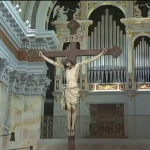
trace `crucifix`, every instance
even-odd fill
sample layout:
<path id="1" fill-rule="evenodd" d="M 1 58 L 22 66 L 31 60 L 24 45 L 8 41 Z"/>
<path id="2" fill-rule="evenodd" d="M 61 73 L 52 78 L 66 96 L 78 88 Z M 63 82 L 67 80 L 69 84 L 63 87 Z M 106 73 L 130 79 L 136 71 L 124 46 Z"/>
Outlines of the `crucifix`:
<path id="1" fill-rule="evenodd" d="M 63 109 L 67 110 L 68 122 L 68 150 L 75 150 L 75 130 L 76 114 L 76 110 L 78 102 L 80 97 L 80 93 L 79 92 L 80 90 L 77 83 L 78 80 L 80 67 L 81 67 L 99 58 L 100 56 L 105 55 L 111 55 L 116 58 L 120 55 L 122 51 L 119 47 L 115 46 L 110 49 L 103 49 L 83 50 L 77 50 L 77 42 L 70 42 L 70 50 L 64 51 L 57 51 L 43 52 L 45 53 L 39 52 L 38 55 L 43 58 L 48 62 L 52 64 L 65 70 L 66 74 L 66 87 L 63 89 L 61 102 L 62 106 Z M 77 20 L 72 19 L 67 25 L 67 26 L 70 31 L 70 35 L 75 35 L 77 34 L 77 30 L 80 26 L 80 25 L 77 21 Z M 76 63 L 76 60 L 77 56 L 95 56 L 93 57 L 80 63 Z M 67 56 L 67 59 L 61 63 L 58 63 L 48 58 L 49 57 L 65 57 Z M 35 59 L 37 56 L 33 51 L 32 56 L 33 54 L 36 56 L 32 57 L 29 51 L 30 57 L 30 61 Z"/>

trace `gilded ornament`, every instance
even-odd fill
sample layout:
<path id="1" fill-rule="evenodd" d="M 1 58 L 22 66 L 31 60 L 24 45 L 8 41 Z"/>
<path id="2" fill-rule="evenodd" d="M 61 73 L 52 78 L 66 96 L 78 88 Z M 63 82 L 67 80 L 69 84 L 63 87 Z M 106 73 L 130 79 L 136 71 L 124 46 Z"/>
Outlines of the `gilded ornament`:
<path id="1" fill-rule="evenodd" d="M 140 90 L 145 90 L 150 89 L 150 83 L 137 83 L 136 86 L 137 89 Z"/>
<path id="2" fill-rule="evenodd" d="M 128 30 L 127 33 L 128 36 L 133 36 L 133 33 L 135 32 L 131 31 Z"/>
<path id="3" fill-rule="evenodd" d="M 120 2 L 125 8 L 126 6 L 126 1 L 122 1 Z"/>
<path id="4" fill-rule="evenodd" d="M 64 35 L 61 34 L 57 34 L 57 36 L 59 39 Z"/>
<path id="5" fill-rule="evenodd" d="M 107 5 L 111 4 L 110 1 L 107 1 L 103 3 L 103 5 Z"/>
<path id="6" fill-rule="evenodd" d="M 93 6 L 97 4 L 98 3 L 88 3 L 88 10 L 90 10 Z"/>
<path id="7" fill-rule="evenodd" d="M 82 95 L 79 97 L 83 100 L 86 100 L 84 99 L 88 96 L 86 95 Z"/>
<path id="8" fill-rule="evenodd" d="M 90 91 L 95 90 L 95 85 L 93 84 L 89 84 L 89 90 L 92 90 Z"/>
<path id="9" fill-rule="evenodd" d="M 96 85 L 96 90 L 117 90 L 118 89 L 117 86 L 118 88 L 117 84 L 100 84 Z"/>
<path id="10" fill-rule="evenodd" d="M 125 90 L 125 84 L 119 84 L 119 90 Z"/>
<path id="11" fill-rule="evenodd" d="M 131 99 L 129 100 L 133 100 L 133 99 L 135 96 L 135 94 L 128 94 L 127 96 Z"/>

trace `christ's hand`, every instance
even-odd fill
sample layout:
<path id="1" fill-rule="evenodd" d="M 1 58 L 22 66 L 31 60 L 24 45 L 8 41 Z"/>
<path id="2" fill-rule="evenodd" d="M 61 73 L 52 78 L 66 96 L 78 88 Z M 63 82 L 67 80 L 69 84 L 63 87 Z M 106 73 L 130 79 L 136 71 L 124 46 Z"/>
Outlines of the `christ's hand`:
<path id="1" fill-rule="evenodd" d="M 108 49 L 103 49 L 102 54 L 106 54 L 108 51 Z"/>
<path id="2" fill-rule="evenodd" d="M 42 57 L 43 57 L 43 54 L 40 50 L 39 52 L 39 56 Z"/>

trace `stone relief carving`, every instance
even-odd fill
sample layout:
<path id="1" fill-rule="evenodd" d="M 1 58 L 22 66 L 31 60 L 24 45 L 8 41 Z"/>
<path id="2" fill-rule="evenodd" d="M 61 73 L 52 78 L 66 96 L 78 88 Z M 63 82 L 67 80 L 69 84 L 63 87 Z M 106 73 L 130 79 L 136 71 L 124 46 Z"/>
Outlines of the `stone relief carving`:
<path id="1" fill-rule="evenodd" d="M 61 6 L 59 5 L 58 4 L 55 8 L 53 15 L 53 19 L 54 18 L 56 17 L 57 19 L 55 20 L 60 21 L 67 21 L 68 19 L 67 14 L 69 10 L 68 8 L 66 11 L 64 6 L 59 7 Z"/>
<path id="2" fill-rule="evenodd" d="M 139 7 L 139 4 L 136 4 L 134 7 L 134 17 L 142 17 L 142 12 Z"/>
<path id="3" fill-rule="evenodd" d="M 1 59 L 0 57 L 0 80 L 3 81 L 7 86 L 9 83 L 9 75 L 12 70 L 11 66 L 9 66 L 7 60 L 5 59 Z"/>
<path id="4" fill-rule="evenodd" d="M 73 15 L 73 19 L 79 19 L 79 16 L 80 10 L 77 6 Z"/>
<path id="5" fill-rule="evenodd" d="M 30 95 L 38 94 L 36 95 L 41 94 L 45 95 L 46 92 L 48 87 L 50 84 L 50 78 L 49 80 L 46 76 L 46 74 L 41 74 L 37 75 L 33 74 L 29 74 L 25 72 L 22 72 L 22 73 L 15 70 L 14 69 L 14 68 L 10 66 L 12 65 L 8 63 L 6 59 L 4 59 L 0 58 L 0 80 L 6 84 L 10 89 L 10 91 L 19 94 L 32 94 Z"/>
<path id="6" fill-rule="evenodd" d="M 47 88 L 50 84 L 50 80 L 48 78 L 47 79 L 45 74 L 41 75 L 37 75 L 24 73 L 19 73 L 15 71 L 10 75 L 10 87 L 11 91 L 12 91 L 16 93 L 31 95 L 36 94 L 42 94 L 46 93 Z"/>

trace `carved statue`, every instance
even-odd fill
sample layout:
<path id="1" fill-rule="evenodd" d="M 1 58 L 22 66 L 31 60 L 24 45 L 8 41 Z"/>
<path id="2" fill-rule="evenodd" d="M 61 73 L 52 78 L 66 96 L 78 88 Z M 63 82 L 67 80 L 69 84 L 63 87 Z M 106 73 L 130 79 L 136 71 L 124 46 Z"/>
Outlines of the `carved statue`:
<path id="1" fill-rule="evenodd" d="M 74 136 L 75 134 L 75 126 L 76 118 L 77 106 L 79 99 L 80 95 L 79 92 L 80 90 L 78 86 L 78 80 L 80 68 L 81 67 L 97 59 L 101 56 L 107 52 L 109 51 L 107 50 L 103 50 L 101 53 L 96 56 L 95 56 L 88 60 L 86 60 L 80 63 L 75 64 L 75 63 L 69 56 L 64 62 L 63 60 L 62 64 L 57 63 L 43 55 L 43 53 L 41 52 L 39 52 L 39 56 L 42 57 L 48 62 L 52 64 L 65 70 L 66 74 L 66 82 L 67 82 L 66 86 L 63 91 L 61 102 L 62 106 L 63 109 L 67 110 L 68 120 L 68 136 Z"/>
<path id="2" fill-rule="evenodd" d="M 80 11 L 80 10 L 77 6 L 76 9 L 73 15 L 73 19 L 79 19 L 78 16 L 78 15 Z"/>
<path id="3" fill-rule="evenodd" d="M 139 7 L 139 4 L 136 4 L 134 7 L 134 16 L 137 17 L 142 17 L 142 12 Z"/>
<path id="4" fill-rule="evenodd" d="M 59 5 L 57 6 L 56 7 L 53 14 L 53 18 L 57 17 L 56 18 L 56 20 L 59 21 L 67 21 L 68 19 L 67 14 L 69 10 L 68 8 L 65 12 L 65 7 L 64 6 L 60 7 Z"/>
<path id="5" fill-rule="evenodd" d="M 150 6 L 147 4 L 145 4 L 149 10 L 148 9 L 147 16 L 150 17 Z"/>

